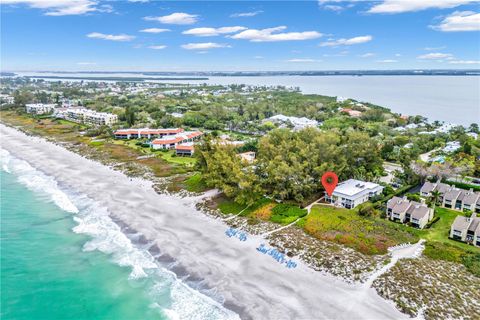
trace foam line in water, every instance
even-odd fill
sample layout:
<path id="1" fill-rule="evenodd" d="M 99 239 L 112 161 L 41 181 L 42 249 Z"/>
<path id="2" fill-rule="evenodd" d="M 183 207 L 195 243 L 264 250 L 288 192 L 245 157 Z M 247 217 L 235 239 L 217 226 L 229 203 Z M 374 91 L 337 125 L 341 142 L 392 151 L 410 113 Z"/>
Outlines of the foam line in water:
<path id="1" fill-rule="evenodd" d="M 60 190 L 57 183 L 53 178 L 48 176 L 32 167 L 28 162 L 15 158 L 6 150 L 0 148 L 0 157 L 2 165 L 2 170 L 8 173 L 14 174 L 18 179 L 18 181 L 34 192 L 40 193 L 49 196 L 51 201 L 53 201 L 57 206 L 66 211 L 72 213 L 78 213 L 77 207 L 71 202 L 69 198 L 64 192 Z"/>

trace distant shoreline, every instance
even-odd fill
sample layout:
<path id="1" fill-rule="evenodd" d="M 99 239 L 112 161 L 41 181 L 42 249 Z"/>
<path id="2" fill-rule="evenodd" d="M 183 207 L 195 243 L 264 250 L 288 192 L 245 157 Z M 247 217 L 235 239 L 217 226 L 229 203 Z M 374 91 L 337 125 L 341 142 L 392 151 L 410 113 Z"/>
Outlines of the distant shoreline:
<path id="1" fill-rule="evenodd" d="M 70 80 L 85 80 L 90 81 L 88 80 L 105 81 L 113 81 L 136 82 L 143 82 L 146 80 L 159 80 L 163 81 L 168 80 L 178 80 L 182 81 L 193 80 L 197 81 L 200 80 L 210 80 L 206 77 L 195 77 L 197 78 L 191 77 L 173 78 L 167 77 L 144 77 L 146 78 L 138 77 L 88 77 L 66 76 L 26 76 L 30 78 L 47 79 Z"/>
<path id="2" fill-rule="evenodd" d="M 157 72 L 151 71 L 147 72 L 137 71 L 38 71 L 23 71 L 1 72 L 0 75 L 5 76 L 10 76 L 26 74 L 36 74 L 30 78 L 70 78 L 69 74 L 85 74 L 85 77 L 71 76 L 74 79 L 83 79 L 90 80 L 91 77 L 95 80 L 110 78 L 114 80 L 134 79 L 132 81 L 141 81 L 142 79 L 157 80 L 208 80 L 208 77 L 254 77 L 277 76 L 480 76 L 480 69 L 455 69 L 451 70 L 445 69 L 421 69 L 417 70 L 339 70 L 285 71 L 196 71 L 174 72 Z M 117 74 L 132 75 L 137 75 L 133 77 L 122 76 L 110 77 L 104 75 L 119 75 Z M 58 76 L 47 75 L 42 77 L 41 74 L 58 74 Z M 103 75 L 102 79 L 92 75 Z M 158 76 L 161 78 L 154 78 L 151 76 Z"/>

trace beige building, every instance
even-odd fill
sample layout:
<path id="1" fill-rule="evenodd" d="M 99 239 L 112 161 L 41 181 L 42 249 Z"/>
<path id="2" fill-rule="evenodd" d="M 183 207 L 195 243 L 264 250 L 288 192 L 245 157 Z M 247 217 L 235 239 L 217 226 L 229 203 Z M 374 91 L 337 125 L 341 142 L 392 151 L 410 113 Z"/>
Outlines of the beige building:
<path id="1" fill-rule="evenodd" d="M 39 103 L 35 104 L 26 104 L 25 107 L 27 113 L 40 115 L 42 114 L 46 114 L 51 112 L 54 111 L 57 106 L 54 104 L 48 104 Z"/>
<path id="2" fill-rule="evenodd" d="M 450 234 L 450 238 L 460 241 L 472 244 L 475 246 L 480 247 L 480 218 L 476 216 L 476 213 L 472 213 L 470 217 L 461 216 L 457 216 L 454 221 L 451 227 Z"/>
<path id="3" fill-rule="evenodd" d="M 440 193 L 439 202 L 441 206 L 447 208 L 462 211 L 469 210 L 473 212 L 480 213 L 480 192 L 474 192 L 472 189 L 468 190 L 460 189 L 441 182 L 432 183 L 430 182 L 425 182 L 420 191 L 420 195 L 423 197 L 430 197 L 433 191 L 437 191 Z"/>
<path id="4" fill-rule="evenodd" d="M 54 115 L 58 118 L 62 118 L 73 122 L 90 124 L 95 125 L 105 125 L 110 126 L 118 122 L 118 117 L 114 114 L 102 112 L 97 112 L 89 109 L 83 108 L 60 108 Z"/>
<path id="5" fill-rule="evenodd" d="M 406 197 L 402 198 L 398 197 L 394 197 L 387 202 L 387 211 L 386 213 L 388 218 L 393 221 L 398 221 L 402 223 L 409 223 L 413 226 L 422 229 L 433 219 L 434 214 L 434 210 L 426 205 L 427 204 L 407 200 Z"/>

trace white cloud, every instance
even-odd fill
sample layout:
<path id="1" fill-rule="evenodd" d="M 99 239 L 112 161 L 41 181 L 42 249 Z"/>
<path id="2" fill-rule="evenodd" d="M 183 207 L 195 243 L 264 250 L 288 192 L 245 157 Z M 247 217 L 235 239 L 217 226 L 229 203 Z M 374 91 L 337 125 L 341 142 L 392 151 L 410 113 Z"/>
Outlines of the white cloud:
<path id="1" fill-rule="evenodd" d="M 480 60 L 453 60 L 448 62 L 451 64 L 480 64 Z"/>
<path id="2" fill-rule="evenodd" d="M 439 47 L 427 47 L 423 48 L 423 50 L 428 51 L 434 51 L 441 50 L 446 48 L 446 46 L 441 46 Z"/>
<path id="3" fill-rule="evenodd" d="M 198 20 L 198 15 L 183 13 L 172 13 L 172 14 L 164 16 L 153 17 L 149 16 L 148 17 L 144 17 L 144 20 L 151 21 L 157 21 L 161 23 L 168 24 L 183 25 L 187 25 L 196 23 Z"/>
<path id="4" fill-rule="evenodd" d="M 23 4 L 27 5 L 32 8 L 41 9 L 46 11 L 44 15 L 55 16 L 76 15 L 80 15 L 85 14 L 91 12 L 99 11 L 104 12 L 112 12 L 111 7 L 107 6 L 102 8 L 97 7 L 97 1 L 89 0 L 1 0 L 1 5 L 10 4 Z"/>
<path id="5" fill-rule="evenodd" d="M 249 12 L 237 13 L 231 14 L 230 17 L 252 17 L 257 15 L 261 13 L 263 13 L 264 12 L 260 10 L 258 11 Z"/>
<path id="6" fill-rule="evenodd" d="M 307 58 L 295 58 L 287 60 L 287 62 L 300 63 L 307 63 L 314 62 L 318 61 L 313 59 Z"/>
<path id="7" fill-rule="evenodd" d="M 417 59 L 432 60 L 451 59 L 453 58 L 453 55 L 448 53 L 429 53 L 427 54 L 421 55 L 417 57 Z"/>
<path id="8" fill-rule="evenodd" d="M 136 37 L 135 36 L 123 34 L 115 35 L 99 33 L 100 32 L 92 32 L 87 35 L 88 38 L 92 38 L 105 40 L 116 41 L 130 41 L 134 39 Z"/>
<path id="9" fill-rule="evenodd" d="M 337 5 L 327 5 L 323 6 L 323 8 L 331 11 L 335 11 L 338 12 L 344 10 L 345 8 L 341 6 Z"/>
<path id="10" fill-rule="evenodd" d="M 397 53 L 393 56 L 397 57 L 401 57 L 402 55 L 403 54 Z"/>
<path id="11" fill-rule="evenodd" d="M 75 64 L 85 66 L 91 65 L 95 65 L 98 63 L 94 62 L 78 62 Z"/>
<path id="12" fill-rule="evenodd" d="M 247 28 L 240 26 L 232 26 L 234 27 L 229 27 L 211 28 L 207 27 L 197 28 L 190 29 L 182 32 L 182 34 L 192 35 L 197 36 L 203 37 L 208 36 L 217 36 L 221 34 L 226 34 L 238 32 L 244 30 L 248 29 Z"/>
<path id="13" fill-rule="evenodd" d="M 370 41 L 374 38 L 370 35 L 365 35 L 367 36 L 359 36 L 347 39 L 343 38 L 342 39 L 334 40 L 326 42 L 320 44 L 320 46 L 324 47 L 325 46 L 332 46 L 332 47 L 336 46 L 347 45 L 345 46 L 365 43 Z"/>
<path id="14" fill-rule="evenodd" d="M 395 63 L 399 61 L 392 59 L 386 59 L 384 60 L 377 60 L 378 63 Z"/>
<path id="15" fill-rule="evenodd" d="M 148 0 L 128 0 L 128 2 L 137 3 L 147 3 L 150 1 Z"/>
<path id="16" fill-rule="evenodd" d="M 156 33 L 169 32 L 170 30 L 171 29 L 155 28 L 146 28 L 148 29 L 143 29 L 138 32 L 151 33 Z"/>
<path id="17" fill-rule="evenodd" d="M 210 42 L 206 42 L 208 43 L 190 43 L 182 45 L 181 47 L 188 50 L 206 50 L 216 48 L 221 48 L 230 47 L 229 45 L 225 44 L 216 43 Z"/>
<path id="18" fill-rule="evenodd" d="M 363 0 L 318 0 L 318 4 L 323 8 L 329 10 L 335 11 L 337 12 L 353 7 L 355 2 L 359 2 Z"/>
<path id="19" fill-rule="evenodd" d="M 164 49 L 168 46 L 165 45 L 155 45 L 151 46 L 149 46 L 147 47 L 151 49 L 158 50 Z"/>
<path id="20" fill-rule="evenodd" d="M 434 8 L 438 9 L 453 8 L 461 5 L 478 2 L 478 0 L 385 0 L 381 3 L 375 5 L 367 11 L 370 13 L 392 13 L 390 14 L 399 13 L 419 11 Z"/>
<path id="21" fill-rule="evenodd" d="M 306 40 L 318 38 L 322 36 L 322 34 L 316 31 L 292 32 L 279 32 L 286 29 L 286 26 L 279 26 L 279 27 L 256 30 L 258 29 L 248 29 L 241 32 L 230 37 L 236 39 L 242 39 L 249 40 L 253 42 L 264 42 L 287 41 L 291 41 Z"/>
<path id="22" fill-rule="evenodd" d="M 360 56 L 360 57 L 365 58 L 372 57 L 376 55 L 373 53 L 366 53 L 361 55 Z"/>
<path id="23" fill-rule="evenodd" d="M 430 26 L 432 29 L 445 32 L 471 31 L 480 31 L 480 13 L 469 11 L 456 11 L 451 14 L 444 19 L 439 25 L 434 26 Z"/>
<path id="24" fill-rule="evenodd" d="M 254 55 L 254 59 L 264 59 L 264 57 L 259 55 L 255 56 Z"/>

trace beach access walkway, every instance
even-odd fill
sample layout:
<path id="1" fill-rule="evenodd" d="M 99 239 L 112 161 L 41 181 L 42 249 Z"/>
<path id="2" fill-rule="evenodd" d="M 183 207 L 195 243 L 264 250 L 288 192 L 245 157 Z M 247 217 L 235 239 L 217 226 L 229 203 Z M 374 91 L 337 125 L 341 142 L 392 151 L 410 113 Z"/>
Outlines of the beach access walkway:
<path id="1" fill-rule="evenodd" d="M 287 228 L 297 223 L 301 218 L 297 218 L 296 220 L 287 225 L 283 226 L 280 227 L 271 231 L 266 232 L 261 235 L 264 239 L 265 238 L 272 234 Z M 306 209 L 307 211 L 307 215 L 303 216 L 305 217 L 309 215 L 313 206 L 313 205 L 321 203 L 319 202 L 324 199 L 324 196 L 323 196 L 321 197 L 310 204 L 303 209 Z"/>

